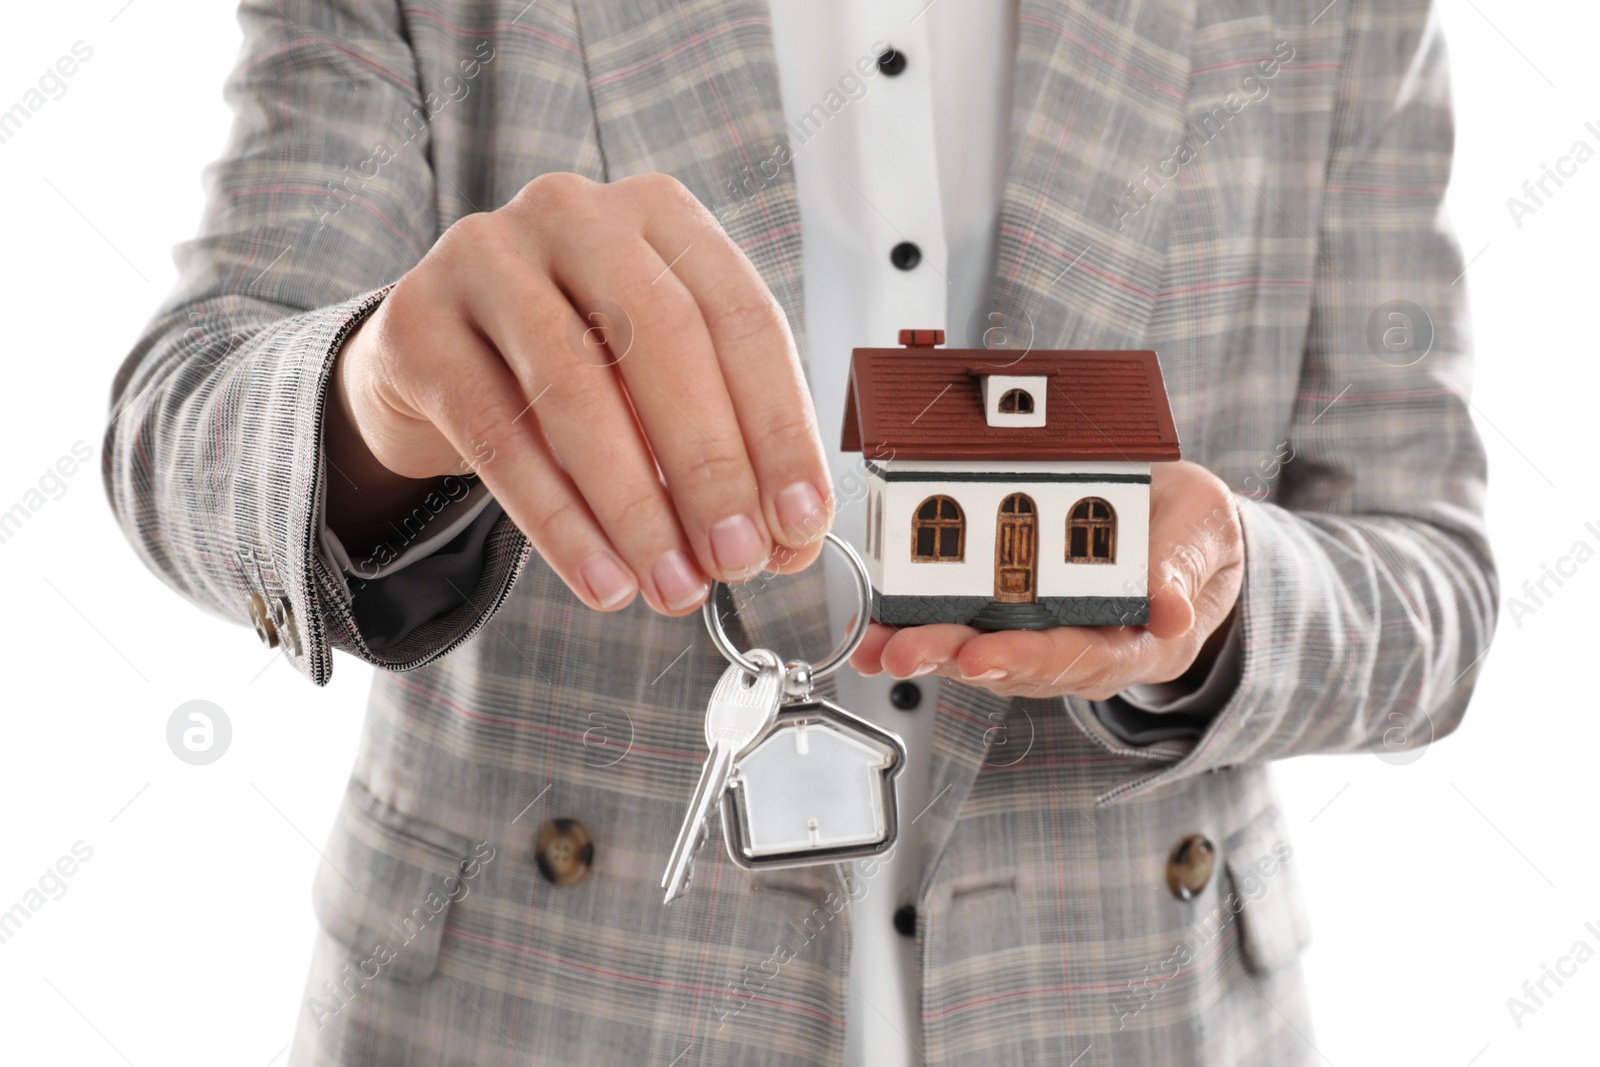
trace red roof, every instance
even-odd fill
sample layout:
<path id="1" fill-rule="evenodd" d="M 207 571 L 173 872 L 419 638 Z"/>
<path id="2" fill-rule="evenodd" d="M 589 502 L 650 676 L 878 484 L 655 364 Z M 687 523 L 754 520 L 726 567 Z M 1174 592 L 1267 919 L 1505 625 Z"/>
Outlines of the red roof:
<path id="1" fill-rule="evenodd" d="M 944 460 L 978 459 L 1170 461 L 1180 459 L 1180 445 L 1155 351 L 1029 351 L 1019 358 L 1006 350 L 914 348 L 854 349 L 841 444 L 845 452 L 861 452 L 863 439 L 871 444 L 873 458 Z M 986 423 L 982 395 L 983 375 L 1048 376 L 1044 427 L 992 427 Z"/>

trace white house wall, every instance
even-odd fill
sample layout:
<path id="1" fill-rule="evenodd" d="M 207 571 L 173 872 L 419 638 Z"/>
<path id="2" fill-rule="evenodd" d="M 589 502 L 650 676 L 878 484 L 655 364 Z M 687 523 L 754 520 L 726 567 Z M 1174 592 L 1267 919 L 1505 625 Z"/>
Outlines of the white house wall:
<path id="1" fill-rule="evenodd" d="M 890 595 L 993 597 L 996 536 L 1000 503 L 1014 492 L 1025 492 L 1035 503 L 1038 534 L 1037 596 L 1045 597 L 1091 596 L 1134 597 L 1145 596 L 1148 553 L 1149 484 L 1145 482 L 1026 482 L 1018 480 L 976 481 L 937 478 L 938 473 L 996 473 L 993 463 L 922 461 L 915 466 L 901 460 L 890 467 L 898 477 L 891 482 L 876 474 L 869 478 L 869 498 L 881 495 L 883 502 L 883 537 L 866 560 L 875 589 Z M 913 513 L 932 495 L 946 495 L 960 503 L 966 522 L 965 547 L 962 562 L 913 562 Z M 1116 559 L 1114 563 L 1066 563 L 1066 527 L 1069 510 L 1084 497 L 1098 497 L 1110 503 L 1117 516 Z M 1006 469 L 1029 473 L 1149 475 L 1149 464 L 1107 463 L 1019 463 Z M 913 472 L 930 480 L 908 480 Z"/>
<path id="2" fill-rule="evenodd" d="M 1071 484 L 1048 485 L 1055 506 L 1046 506 L 1035 494 L 1035 504 L 1040 507 L 1038 596 L 1091 596 L 1138 597 L 1147 595 L 1146 578 L 1148 569 L 1149 533 L 1149 483 Z M 1069 563 L 1065 560 L 1067 515 L 1073 504 L 1087 496 L 1098 496 L 1111 504 L 1117 516 L 1116 561 L 1111 564 Z M 992 557 L 994 532 L 991 527 L 989 544 Z"/>

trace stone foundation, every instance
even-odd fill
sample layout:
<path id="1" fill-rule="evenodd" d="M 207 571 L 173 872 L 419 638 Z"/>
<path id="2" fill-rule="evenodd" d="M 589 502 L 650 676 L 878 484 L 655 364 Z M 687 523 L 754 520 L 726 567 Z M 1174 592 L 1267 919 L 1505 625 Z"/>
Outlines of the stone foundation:
<path id="1" fill-rule="evenodd" d="M 875 620 L 894 626 L 913 626 L 940 623 L 970 624 L 984 609 L 997 602 L 988 597 L 884 595 L 874 590 L 872 615 Z M 1145 597 L 1042 597 L 1035 603 L 1053 616 L 1059 626 L 1097 626 L 1142 625 L 1149 620 L 1149 600 Z"/>

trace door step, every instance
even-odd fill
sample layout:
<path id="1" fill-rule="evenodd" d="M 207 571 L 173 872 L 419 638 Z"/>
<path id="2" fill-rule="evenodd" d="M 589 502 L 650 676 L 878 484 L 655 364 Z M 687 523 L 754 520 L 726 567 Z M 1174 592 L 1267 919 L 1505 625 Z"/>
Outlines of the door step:
<path id="1" fill-rule="evenodd" d="M 1038 630 L 1054 628 L 1061 625 L 1055 615 L 1037 602 L 1008 602 L 992 601 L 967 623 L 972 627 L 987 631 L 1022 630 Z"/>

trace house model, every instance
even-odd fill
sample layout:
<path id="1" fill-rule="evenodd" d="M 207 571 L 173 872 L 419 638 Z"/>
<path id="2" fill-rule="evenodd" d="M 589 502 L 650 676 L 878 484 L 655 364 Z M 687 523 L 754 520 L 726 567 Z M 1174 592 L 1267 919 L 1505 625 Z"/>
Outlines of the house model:
<path id="1" fill-rule="evenodd" d="M 894 625 L 961 623 L 988 630 L 1040 629 L 1063 625 L 1136 625 L 1148 621 L 1147 575 L 1151 462 L 1179 460 L 1180 447 L 1157 355 L 1152 351 L 1027 351 L 941 349 L 943 330 L 901 330 L 899 349 L 854 349 L 842 435 L 844 452 L 862 452 L 867 486 L 865 560 L 872 581 L 873 618 Z"/>

